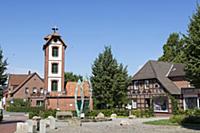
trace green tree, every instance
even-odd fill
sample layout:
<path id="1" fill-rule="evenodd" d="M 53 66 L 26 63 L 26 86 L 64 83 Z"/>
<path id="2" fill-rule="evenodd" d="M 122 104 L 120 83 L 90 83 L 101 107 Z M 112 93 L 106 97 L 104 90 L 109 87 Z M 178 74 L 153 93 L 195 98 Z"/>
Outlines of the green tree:
<path id="1" fill-rule="evenodd" d="M 0 98 L 1 98 L 3 94 L 2 95 L 3 90 L 3 86 L 6 84 L 7 78 L 7 72 L 6 74 L 7 67 L 8 63 L 7 65 L 7 60 L 5 60 L 3 55 L 3 51 L 0 47 L 0 88 L 1 90 L 0 91 L 1 95 L 0 93 Z"/>
<path id="2" fill-rule="evenodd" d="M 112 54 L 111 47 L 105 47 L 105 48 L 104 52 L 99 54 L 98 59 L 97 57 L 92 66 L 92 75 L 91 80 L 93 88 L 93 94 L 94 104 L 97 109 L 111 108 L 116 107 L 116 106 L 121 107 L 122 104 L 125 104 L 127 95 L 128 79 L 127 69 L 126 67 L 124 68 L 122 64 L 118 64 L 116 59 L 114 58 Z"/>
<path id="3" fill-rule="evenodd" d="M 163 49 L 163 55 L 157 60 L 162 61 L 177 63 L 181 63 L 184 62 L 184 57 L 183 46 L 184 42 L 183 39 L 181 39 L 178 33 L 173 33 L 171 34 L 170 34 L 167 40 L 166 44 L 164 44 Z"/>
<path id="4" fill-rule="evenodd" d="M 196 12 L 195 12 L 190 20 L 190 24 L 188 26 L 188 31 L 187 29 L 188 34 L 184 36 L 186 44 L 185 48 L 186 66 L 186 75 L 189 80 L 195 87 L 199 88 L 200 86 L 200 7 L 198 3 L 197 7 Z"/>
<path id="5" fill-rule="evenodd" d="M 117 107 L 122 107 L 122 105 L 128 102 L 127 91 L 128 84 L 129 86 L 131 82 L 131 77 L 128 76 L 127 67 L 123 67 L 123 64 L 120 64 L 118 67 L 118 72 L 115 74 L 114 79 L 114 85 L 113 83 L 114 87 L 113 94 L 114 107 L 119 106 Z"/>
<path id="6" fill-rule="evenodd" d="M 65 82 L 72 81 L 76 81 L 76 82 L 80 79 L 81 80 L 84 78 L 80 75 L 77 75 L 72 72 L 65 72 L 65 76 L 64 74 L 65 78 Z"/>

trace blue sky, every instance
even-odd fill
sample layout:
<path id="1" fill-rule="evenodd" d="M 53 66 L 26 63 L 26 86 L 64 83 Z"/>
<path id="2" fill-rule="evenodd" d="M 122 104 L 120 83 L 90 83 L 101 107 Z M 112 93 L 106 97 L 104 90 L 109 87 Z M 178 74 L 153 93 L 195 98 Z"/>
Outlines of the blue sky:
<path id="1" fill-rule="evenodd" d="M 156 60 L 162 53 L 162 47 L 171 32 L 177 32 L 186 33 L 187 28 L 190 16 L 195 12 L 196 4 L 197 0 L 167 0 L 163 1 L 159 0 L 78 0 L 34 0 L 30 1 L 26 0 L 21 0 L 15 1 L 7 0 L 0 3 L 0 44 L 3 50 L 5 56 L 8 60 L 9 65 L 8 72 L 11 73 L 25 73 L 29 70 L 38 72 L 42 77 L 44 70 L 44 55 L 42 47 L 45 42 L 43 39 L 46 35 L 52 32 L 51 29 L 55 24 L 59 27 L 59 31 L 68 46 L 66 52 L 65 71 L 71 71 L 77 74 L 86 75 L 91 75 L 91 67 L 93 62 L 100 52 L 102 52 L 105 45 L 111 45 L 115 58 L 120 62 L 128 66 L 128 71 L 130 75 L 133 75 L 144 63 L 150 59 Z"/>

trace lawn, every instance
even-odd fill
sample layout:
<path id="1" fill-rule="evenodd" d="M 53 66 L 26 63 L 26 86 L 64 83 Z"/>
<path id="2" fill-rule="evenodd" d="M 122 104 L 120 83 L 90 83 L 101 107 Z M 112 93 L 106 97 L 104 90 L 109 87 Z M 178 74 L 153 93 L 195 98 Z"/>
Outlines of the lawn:
<path id="1" fill-rule="evenodd" d="M 174 126 L 178 126 L 178 123 L 174 123 L 172 122 L 168 119 L 163 119 L 159 120 L 151 121 L 144 122 L 144 124 L 155 125 L 163 125 Z"/>

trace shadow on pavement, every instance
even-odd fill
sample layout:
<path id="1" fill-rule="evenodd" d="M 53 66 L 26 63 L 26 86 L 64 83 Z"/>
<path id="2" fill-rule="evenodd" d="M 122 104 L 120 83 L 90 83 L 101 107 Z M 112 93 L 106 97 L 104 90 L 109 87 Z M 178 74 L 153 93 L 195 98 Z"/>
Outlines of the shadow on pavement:
<path id="1" fill-rule="evenodd" d="M 0 122 L 0 124 L 11 124 L 19 122 L 26 122 L 22 120 L 8 120 L 4 121 L 4 120 Z"/>
<path id="2" fill-rule="evenodd" d="M 185 128 L 195 130 L 200 130 L 200 124 L 183 124 L 182 127 Z"/>

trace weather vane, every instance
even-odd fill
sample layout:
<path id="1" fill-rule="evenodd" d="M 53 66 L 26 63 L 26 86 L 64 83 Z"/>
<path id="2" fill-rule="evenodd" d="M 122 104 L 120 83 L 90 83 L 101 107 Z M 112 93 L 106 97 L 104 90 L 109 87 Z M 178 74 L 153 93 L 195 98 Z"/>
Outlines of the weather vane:
<path id="1" fill-rule="evenodd" d="M 55 26 L 51 29 L 54 31 L 55 34 L 57 30 L 58 32 L 58 28 L 59 27 Z"/>

